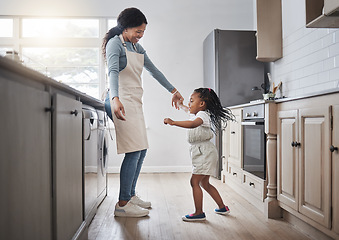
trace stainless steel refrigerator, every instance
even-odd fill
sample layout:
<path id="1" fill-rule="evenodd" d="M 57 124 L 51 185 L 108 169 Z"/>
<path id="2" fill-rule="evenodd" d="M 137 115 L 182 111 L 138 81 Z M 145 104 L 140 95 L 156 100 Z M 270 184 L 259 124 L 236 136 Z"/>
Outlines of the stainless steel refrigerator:
<path id="1" fill-rule="evenodd" d="M 204 41 L 203 46 L 204 85 L 215 90 L 220 99 L 223 106 L 225 107 L 248 103 L 254 100 L 262 99 L 262 93 L 265 93 L 267 79 L 265 80 L 268 65 L 256 60 L 256 52 L 257 54 L 255 31 L 221 30 L 215 29 L 208 35 Z M 218 132 L 214 140 L 219 153 L 219 167 L 214 177 L 221 178 L 222 163 L 221 132 Z"/>

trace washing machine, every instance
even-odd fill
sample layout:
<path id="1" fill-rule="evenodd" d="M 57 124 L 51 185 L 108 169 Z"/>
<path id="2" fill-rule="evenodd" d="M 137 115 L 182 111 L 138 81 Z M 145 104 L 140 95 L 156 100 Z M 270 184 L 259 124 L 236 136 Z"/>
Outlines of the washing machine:
<path id="1" fill-rule="evenodd" d="M 98 116 L 96 111 L 92 106 L 83 105 L 82 110 L 82 116 L 83 138 L 83 197 L 84 201 L 83 208 L 83 212 L 84 220 L 90 222 L 94 216 L 96 212 L 97 204 L 97 198 L 98 184 L 97 186 L 98 165 L 97 161 L 98 157 Z"/>
<path id="2" fill-rule="evenodd" d="M 98 205 L 102 202 L 107 195 L 107 179 L 108 155 L 108 151 L 109 135 L 107 127 L 107 116 L 105 112 L 101 110 L 97 110 L 98 118 L 98 159 L 97 157 L 98 162 L 98 166 L 97 187 L 98 191 L 97 192 L 97 201 Z"/>

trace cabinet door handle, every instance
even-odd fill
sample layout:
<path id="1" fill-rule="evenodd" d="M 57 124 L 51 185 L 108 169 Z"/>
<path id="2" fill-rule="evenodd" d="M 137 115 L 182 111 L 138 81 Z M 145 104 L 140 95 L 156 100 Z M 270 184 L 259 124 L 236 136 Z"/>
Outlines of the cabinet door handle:
<path id="1" fill-rule="evenodd" d="M 331 152 L 338 151 L 338 147 L 334 147 L 332 144 L 330 147 L 330 150 Z"/>
<path id="2" fill-rule="evenodd" d="M 231 134 L 235 134 L 235 131 L 231 131 Z"/>
<path id="3" fill-rule="evenodd" d="M 297 147 L 301 145 L 301 143 L 299 143 L 295 141 L 296 142 L 292 142 L 291 145 L 293 147 Z"/>
<path id="4" fill-rule="evenodd" d="M 53 106 L 49 108 L 46 107 L 45 110 L 45 112 L 51 112 L 51 114 L 54 110 L 54 107 Z"/>
<path id="5" fill-rule="evenodd" d="M 75 109 L 75 110 L 70 112 L 73 116 L 73 113 L 76 117 L 78 115 L 78 111 Z"/>
<path id="6" fill-rule="evenodd" d="M 233 175 L 237 175 L 237 173 L 235 172 L 233 172 Z"/>
<path id="7" fill-rule="evenodd" d="M 252 181 L 251 183 L 250 181 L 249 186 L 254 186 L 255 185 Z"/>

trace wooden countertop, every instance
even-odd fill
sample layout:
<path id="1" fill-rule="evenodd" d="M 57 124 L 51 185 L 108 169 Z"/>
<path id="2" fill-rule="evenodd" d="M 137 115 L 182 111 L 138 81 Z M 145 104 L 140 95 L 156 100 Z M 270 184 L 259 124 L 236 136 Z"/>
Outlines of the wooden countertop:
<path id="1" fill-rule="evenodd" d="M 252 101 L 248 103 L 237 105 L 231 106 L 227 108 L 233 109 L 236 108 L 241 108 L 254 105 L 266 103 L 280 103 L 298 100 L 314 97 L 327 95 L 339 93 L 339 88 L 332 88 L 334 89 L 325 90 L 303 95 L 296 97 L 287 97 L 274 100 L 265 100 L 263 99 Z"/>

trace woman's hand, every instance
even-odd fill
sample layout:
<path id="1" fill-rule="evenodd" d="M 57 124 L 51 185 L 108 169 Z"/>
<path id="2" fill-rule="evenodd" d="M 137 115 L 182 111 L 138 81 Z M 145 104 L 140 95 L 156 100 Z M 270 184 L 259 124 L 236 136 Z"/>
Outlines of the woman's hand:
<path id="1" fill-rule="evenodd" d="M 121 103 L 118 97 L 114 97 L 113 100 L 113 109 L 115 116 L 120 120 L 126 121 L 124 120 L 126 120 L 124 116 L 125 116 L 125 112 L 123 104 Z"/>
<path id="2" fill-rule="evenodd" d="M 165 118 L 164 120 L 164 124 L 167 124 L 172 125 L 173 124 L 173 120 L 169 118 Z"/>
<path id="3" fill-rule="evenodd" d="M 184 100 L 184 99 L 180 93 L 176 90 L 175 91 L 172 97 L 172 108 L 173 106 L 177 109 L 179 109 L 179 105 L 182 105 Z"/>

